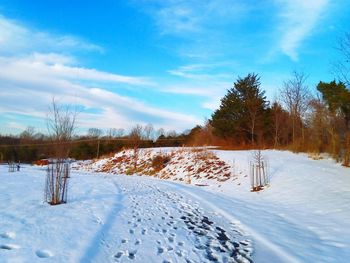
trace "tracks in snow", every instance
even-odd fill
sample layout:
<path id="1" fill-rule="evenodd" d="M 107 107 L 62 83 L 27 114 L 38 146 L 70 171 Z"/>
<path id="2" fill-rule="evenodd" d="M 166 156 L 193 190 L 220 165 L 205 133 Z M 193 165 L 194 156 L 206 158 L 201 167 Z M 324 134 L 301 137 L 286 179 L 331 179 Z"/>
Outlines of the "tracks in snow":
<path id="1" fill-rule="evenodd" d="M 234 223 L 212 211 L 204 211 L 199 202 L 195 202 L 191 198 L 155 181 L 138 181 L 139 178 L 115 178 L 115 184 L 125 185 L 121 190 L 123 194 L 123 210 L 120 214 L 120 218 L 115 235 L 119 235 L 117 242 L 110 247 L 114 252 L 112 257 L 115 262 L 131 261 L 136 262 L 202 262 L 252 262 L 252 255 L 253 251 L 251 239 Z"/>

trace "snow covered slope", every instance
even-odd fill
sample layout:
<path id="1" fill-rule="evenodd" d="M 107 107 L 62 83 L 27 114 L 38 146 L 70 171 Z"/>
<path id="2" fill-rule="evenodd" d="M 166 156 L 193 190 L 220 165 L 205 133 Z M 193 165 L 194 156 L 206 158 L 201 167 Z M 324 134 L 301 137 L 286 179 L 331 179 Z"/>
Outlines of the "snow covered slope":
<path id="1" fill-rule="evenodd" d="M 6 166 L 0 166 L 0 262 L 211 262 L 216 260 L 220 262 L 347 262 L 350 257 L 350 171 L 328 160 L 313 161 L 303 154 L 297 155 L 288 152 L 264 151 L 264 157 L 268 159 L 271 184 L 261 192 L 253 193 L 249 191 L 248 163 L 252 153 L 248 151 L 212 151 L 230 167 L 232 176 L 223 182 L 215 179 L 201 178 L 206 188 L 147 176 L 123 176 L 111 173 L 76 171 L 72 173 L 67 204 L 52 206 L 42 203 L 45 172 L 43 168 L 26 166 L 20 172 L 8 173 Z"/>
<path id="2" fill-rule="evenodd" d="M 120 152 L 109 158 L 103 158 L 99 160 L 79 162 L 74 165 L 75 169 L 99 172 L 106 172 L 116 174 L 130 174 L 147 175 L 163 179 L 170 179 L 176 181 L 187 182 L 189 180 L 198 184 L 206 184 L 207 180 L 222 182 L 226 181 L 231 177 L 235 177 L 231 172 L 230 166 L 220 159 L 210 150 L 203 148 L 163 148 L 139 149 L 136 153 L 132 150 L 125 150 Z"/>

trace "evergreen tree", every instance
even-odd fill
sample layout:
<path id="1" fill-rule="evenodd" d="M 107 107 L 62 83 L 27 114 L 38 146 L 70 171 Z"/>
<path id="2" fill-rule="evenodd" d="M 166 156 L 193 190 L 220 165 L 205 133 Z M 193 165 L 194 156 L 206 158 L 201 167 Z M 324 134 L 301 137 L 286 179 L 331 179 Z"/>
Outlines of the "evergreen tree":
<path id="1" fill-rule="evenodd" d="M 321 93 L 323 98 L 327 104 L 329 110 L 333 113 L 339 115 L 344 119 L 347 129 L 349 129 L 350 121 L 350 91 L 348 90 L 343 82 L 336 83 L 336 81 L 334 81 L 327 83 L 321 81 L 317 86 L 317 90 Z"/>
<path id="2" fill-rule="evenodd" d="M 226 139 L 232 139 L 236 142 L 245 142 L 250 141 L 251 145 L 255 143 L 256 133 L 256 129 L 263 129 L 263 116 L 268 104 L 266 100 L 265 93 L 260 87 L 260 77 L 256 74 L 249 74 L 244 78 L 238 78 L 234 85 L 221 100 L 220 108 L 213 113 L 211 123 L 214 129 L 215 134 Z"/>

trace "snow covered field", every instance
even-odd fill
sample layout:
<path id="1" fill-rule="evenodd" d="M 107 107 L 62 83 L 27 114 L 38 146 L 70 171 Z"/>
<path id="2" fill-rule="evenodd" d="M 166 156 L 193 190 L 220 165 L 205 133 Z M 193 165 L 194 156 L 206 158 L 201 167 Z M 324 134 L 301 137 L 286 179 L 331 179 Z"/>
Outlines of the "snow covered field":
<path id="1" fill-rule="evenodd" d="M 298 155 L 279 151 L 263 151 L 270 164 L 271 185 L 260 193 L 249 192 L 248 160 L 252 157 L 250 151 L 223 151 L 213 150 L 219 158 L 231 166 L 234 176 L 223 182 L 201 178 L 208 186 L 202 187 L 148 177 L 118 175 L 111 173 L 98 173 L 79 170 L 73 172 L 69 187 L 68 204 L 52 206 L 42 203 L 45 177 L 45 168 L 26 165 L 20 172 L 9 173 L 6 166 L 0 165 L 0 262 L 209 262 L 213 261 L 224 262 L 348 262 L 350 257 L 350 169 L 344 168 L 330 160 L 313 161 L 302 154 Z"/>

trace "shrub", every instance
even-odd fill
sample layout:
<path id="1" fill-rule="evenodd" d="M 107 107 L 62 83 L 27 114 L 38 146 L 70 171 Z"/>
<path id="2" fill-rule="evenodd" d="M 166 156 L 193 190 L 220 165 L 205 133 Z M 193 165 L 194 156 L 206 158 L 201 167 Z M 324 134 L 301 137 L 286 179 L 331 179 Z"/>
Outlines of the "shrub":
<path id="1" fill-rule="evenodd" d="M 160 154 L 153 157 L 152 162 L 152 167 L 155 171 L 159 171 L 163 169 L 170 160 L 170 157 L 167 155 L 160 155 Z"/>

